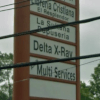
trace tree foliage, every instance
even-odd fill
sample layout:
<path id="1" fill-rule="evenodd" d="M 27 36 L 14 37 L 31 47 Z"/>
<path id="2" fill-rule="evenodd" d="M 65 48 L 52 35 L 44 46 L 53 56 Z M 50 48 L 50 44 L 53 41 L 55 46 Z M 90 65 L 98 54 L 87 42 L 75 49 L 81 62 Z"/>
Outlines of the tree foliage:
<path id="1" fill-rule="evenodd" d="M 90 92 L 90 86 L 88 86 L 83 82 L 81 82 L 81 100 L 94 100 L 93 97 L 93 96 Z"/>
<path id="2" fill-rule="evenodd" d="M 3 93 L 5 92 L 0 91 L 0 100 L 7 100 L 8 98 L 7 94 Z"/>
<path id="3" fill-rule="evenodd" d="M 95 73 L 91 74 L 92 80 L 90 80 L 91 90 L 90 90 L 93 95 L 94 95 L 95 99 L 96 100 L 100 100 L 100 65 L 99 63 L 97 67 L 95 67 L 94 72 Z"/>
<path id="4" fill-rule="evenodd" d="M 90 84 L 91 85 L 87 86 L 86 85 L 83 81 L 83 84 L 81 81 L 81 100 L 100 100 L 100 64 L 98 64 L 98 66 L 94 68 L 94 72 L 95 73 L 91 74 L 92 79 L 90 80 Z"/>
<path id="5" fill-rule="evenodd" d="M 7 94 L 8 95 L 8 100 L 10 98 L 11 98 L 12 94 L 12 87 L 13 89 L 11 81 L 12 77 L 12 69 L 7 69 L 5 70 L 0 70 L 0 84 L 1 82 L 0 87 L 0 91 L 1 89 L 0 93 L 3 95 L 6 95 Z M 12 53 L 6 54 L 8 53 L 1 53 L 0 51 L 0 67 L 2 67 L 8 65 L 13 64 L 13 54 Z M 0 99 L 1 100 L 1 97 Z M 6 94 L 5 94 L 5 93 L 6 93 Z M 7 99 L 6 99 L 6 100 L 7 100 Z M 11 100 L 11 99 L 10 99 L 10 100 Z"/>

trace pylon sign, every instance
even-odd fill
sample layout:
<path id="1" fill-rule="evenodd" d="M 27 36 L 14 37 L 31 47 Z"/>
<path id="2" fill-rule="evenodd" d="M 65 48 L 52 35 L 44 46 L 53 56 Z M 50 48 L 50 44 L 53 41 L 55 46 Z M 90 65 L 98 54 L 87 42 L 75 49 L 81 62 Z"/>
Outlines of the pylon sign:
<path id="1" fill-rule="evenodd" d="M 13 96 L 13 100 L 80 100 L 80 74 L 79 61 L 75 60 L 70 60 L 72 61 L 63 62 L 59 62 L 44 64 L 39 64 L 37 65 L 14 69 L 14 85 Z M 76 26 L 71 26 L 59 27 L 54 29 L 48 30 L 43 30 L 40 32 L 30 34 L 30 35 L 15 37 L 14 42 L 14 62 L 16 63 L 29 62 L 34 62 L 45 61 L 54 59 L 69 58 L 79 56 L 79 25 L 74 25 Z M 16 7 L 22 6 L 22 8 L 20 9 L 15 9 L 15 33 L 26 31 L 34 30 L 57 25 L 64 23 L 72 22 L 78 20 L 79 20 L 79 0 L 30 0 L 30 1 L 19 3 Z M 21 0 L 15 0 L 15 2 L 21 2 Z"/>

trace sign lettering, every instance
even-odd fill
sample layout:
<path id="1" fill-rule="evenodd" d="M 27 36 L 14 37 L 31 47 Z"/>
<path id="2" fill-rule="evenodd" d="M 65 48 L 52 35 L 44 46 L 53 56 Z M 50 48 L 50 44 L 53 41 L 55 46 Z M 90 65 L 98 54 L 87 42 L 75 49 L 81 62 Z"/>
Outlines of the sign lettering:
<path id="1" fill-rule="evenodd" d="M 70 45 L 58 42 L 50 40 L 45 39 L 38 37 L 34 36 L 30 36 L 30 53 L 33 53 L 47 56 L 59 58 L 68 58 L 77 56 L 75 55 L 76 51 L 75 46 Z"/>
<path id="2" fill-rule="evenodd" d="M 76 41 L 76 37 L 75 39 L 76 35 L 75 37 L 76 33 L 76 31 L 75 27 L 69 26 L 65 27 L 62 27 L 50 30 L 48 30 L 44 31 L 44 30 L 41 32 L 38 33 L 44 35 L 48 36 L 62 40 L 63 40 L 75 43 Z M 30 15 L 30 30 L 39 29 L 46 27 L 54 26 L 57 25 L 62 24 L 45 18 L 39 17 L 34 15 Z"/>
<path id="3" fill-rule="evenodd" d="M 65 80 L 76 81 L 76 66 L 74 65 L 67 64 L 58 62 L 57 63 L 53 63 L 43 64 L 35 65 L 30 67 L 30 74 L 32 75 L 36 75 L 41 76 L 54 78 L 61 79 Z M 42 59 L 34 57 L 35 58 L 31 57 L 30 58 L 30 62 L 47 61 L 44 59 Z"/>
<path id="4" fill-rule="evenodd" d="M 75 9 L 62 4 L 52 1 L 47 2 L 43 2 L 43 0 L 39 0 L 36 2 L 40 2 L 40 1 L 42 2 L 36 5 L 31 5 L 30 8 L 31 11 L 34 11 L 39 13 L 42 14 L 52 17 L 62 20 L 67 22 L 71 22 L 75 21 L 75 17 L 76 13 L 75 15 Z M 30 3 L 30 4 L 34 4 L 34 0 L 31 0 Z"/>

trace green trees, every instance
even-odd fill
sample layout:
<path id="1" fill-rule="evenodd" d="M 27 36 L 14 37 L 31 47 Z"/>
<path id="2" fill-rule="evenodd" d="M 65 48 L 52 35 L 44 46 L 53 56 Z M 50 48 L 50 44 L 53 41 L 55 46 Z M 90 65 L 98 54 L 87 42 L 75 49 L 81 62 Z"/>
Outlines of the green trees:
<path id="1" fill-rule="evenodd" d="M 86 85 L 83 81 L 83 84 L 81 81 L 81 100 L 100 100 L 100 65 L 99 63 L 97 67 L 95 67 L 94 72 L 95 73 L 91 74 L 92 79 L 90 80 L 90 84 L 91 85 L 87 86 Z"/>
<path id="2" fill-rule="evenodd" d="M 7 94 L 3 93 L 5 92 L 0 91 L 0 100 L 7 100 L 8 98 Z"/>
<path id="3" fill-rule="evenodd" d="M 83 82 L 82 81 L 80 85 L 82 86 L 80 86 L 81 90 L 80 89 L 81 95 L 81 100 L 94 100 L 93 97 L 93 96 L 90 91 L 90 86 L 88 86 Z"/>
<path id="4" fill-rule="evenodd" d="M 11 69 L 7 69 L 5 70 L 0 70 L 0 100 L 11 100 L 12 96 L 12 88 L 13 88 L 12 84 L 11 80 L 12 82 L 12 74 L 13 76 L 12 71 Z M 0 67 L 2 67 L 6 65 L 13 64 L 13 54 L 9 53 L 10 54 L 5 53 L 1 53 L 0 51 Z"/>
<path id="5" fill-rule="evenodd" d="M 95 73 L 91 74 L 92 80 L 90 80 L 90 84 L 91 88 L 90 92 L 94 95 L 95 99 L 96 100 L 100 100 L 100 65 L 99 63 L 97 67 L 95 67 L 94 72 Z"/>

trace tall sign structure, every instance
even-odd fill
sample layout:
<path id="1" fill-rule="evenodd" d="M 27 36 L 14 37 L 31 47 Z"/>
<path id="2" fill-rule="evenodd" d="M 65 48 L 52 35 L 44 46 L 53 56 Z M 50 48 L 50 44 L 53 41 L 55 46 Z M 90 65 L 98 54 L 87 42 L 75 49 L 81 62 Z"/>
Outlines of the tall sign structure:
<path id="1" fill-rule="evenodd" d="M 13 100 L 80 100 L 80 72 L 79 61 L 77 60 L 71 60 L 73 61 L 61 62 L 51 63 L 45 64 L 41 64 L 33 66 L 29 66 L 21 68 L 18 68 L 14 69 L 14 83 L 13 96 Z M 27 35 L 23 36 L 15 37 L 14 42 L 14 63 L 33 62 L 44 61 L 53 59 L 66 58 L 74 57 L 79 56 L 79 25 L 74 25 L 76 26 L 69 26 L 57 28 L 50 30 L 44 30 L 40 32 Z M 15 9 L 15 33 L 16 33 L 38 29 L 51 26 L 58 25 L 62 23 L 66 23 L 75 21 L 79 20 L 79 0 L 48 0 L 32 0 L 25 2 L 22 1 L 24 0 L 15 0 L 15 3 L 19 2 L 21 2 L 16 5 L 16 7 L 23 7 L 19 9 Z M 44 2 L 47 1 L 49 2 Z"/>

